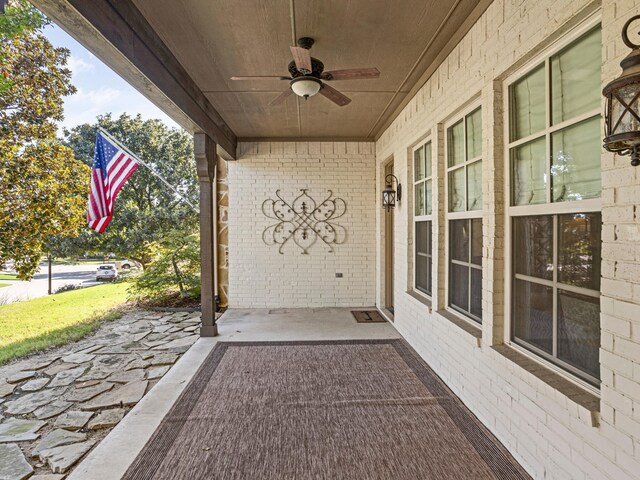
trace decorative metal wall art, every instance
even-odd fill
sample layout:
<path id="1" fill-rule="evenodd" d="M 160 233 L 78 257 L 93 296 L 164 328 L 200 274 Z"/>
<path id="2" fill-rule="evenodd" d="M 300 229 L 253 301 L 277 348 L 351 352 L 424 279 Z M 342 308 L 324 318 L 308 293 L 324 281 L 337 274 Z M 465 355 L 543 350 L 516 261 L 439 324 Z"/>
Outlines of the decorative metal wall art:
<path id="1" fill-rule="evenodd" d="M 307 193 L 307 189 L 301 189 L 301 194 L 289 203 L 282 197 L 279 189 L 275 193 L 276 199 L 268 199 L 263 202 L 262 207 L 263 215 L 278 222 L 267 227 L 263 232 L 263 242 L 268 245 L 279 245 L 279 253 L 283 254 L 285 245 L 291 241 L 301 249 L 303 254 L 307 254 L 309 250 L 319 239 L 329 248 L 330 253 L 334 251 L 333 246 L 344 243 L 346 239 L 346 228 L 333 222 L 346 213 L 346 202 L 342 199 L 333 196 L 333 192 L 329 190 L 326 198 L 319 204 Z"/>

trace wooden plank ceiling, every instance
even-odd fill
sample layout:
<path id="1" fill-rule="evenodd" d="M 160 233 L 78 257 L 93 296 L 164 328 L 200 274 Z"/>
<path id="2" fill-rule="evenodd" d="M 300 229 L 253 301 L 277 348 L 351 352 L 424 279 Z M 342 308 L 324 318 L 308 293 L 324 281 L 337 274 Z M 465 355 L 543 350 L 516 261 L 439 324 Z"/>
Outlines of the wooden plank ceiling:
<path id="1" fill-rule="evenodd" d="M 468 21 L 470 16 L 479 14 L 477 0 L 194 0 L 185 3 L 171 0 L 132 0 L 238 137 L 246 138 L 375 138 L 407 96 L 437 59 L 445 46 Z M 292 59 L 289 47 L 301 36 L 313 37 L 316 42 L 310 54 L 324 63 L 326 70 L 366 67 L 376 67 L 382 72 L 378 80 L 331 81 L 331 85 L 352 99 L 349 105 L 340 108 L 319 94 L 306 100 L 292 95 L 281 105 L 269 106 L 269 102 L 289 86 L 287 80 L 231 81 L 230 76 L 273 75 L 288 75 L 287 66 Z"/>

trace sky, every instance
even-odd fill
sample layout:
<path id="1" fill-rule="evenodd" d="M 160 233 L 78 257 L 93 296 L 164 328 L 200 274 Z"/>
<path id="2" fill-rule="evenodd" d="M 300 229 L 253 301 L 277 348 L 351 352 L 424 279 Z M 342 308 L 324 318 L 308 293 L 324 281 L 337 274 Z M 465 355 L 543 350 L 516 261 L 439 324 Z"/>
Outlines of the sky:
<path id="1" fill-rule="evenodd" d="M 171 127 L 179 126 L 159 109 L 80 44 L 59 27 L 53 24 L 44 28 L 44 34 L 55 47 L 65 47 L 71 51 L 67 67 L 72 71 L 72 83 L 77 89 L 77 93 L 64 99 L 64 121 L 60 123 L 59 134 L 63 127 L 70 128 L 85 123 L 94 123 L 98 115 L 111 112 L 114 118 L 125 112 L 133 116 L 139 113 L 145 119 L 159 119 Z"/>

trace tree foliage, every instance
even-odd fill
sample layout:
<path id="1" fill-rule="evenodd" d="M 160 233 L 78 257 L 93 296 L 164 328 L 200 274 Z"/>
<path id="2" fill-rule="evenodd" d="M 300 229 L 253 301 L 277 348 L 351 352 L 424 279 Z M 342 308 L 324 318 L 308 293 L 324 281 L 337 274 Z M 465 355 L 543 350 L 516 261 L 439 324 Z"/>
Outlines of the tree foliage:
<path id="1" fill-rule="evenodd" d="M 132 283 L 131 292 L 135 295 L 146 298 L 161 299 L 179 290 L 181 298 L 197 298 L 200 294 L 200 271 L 199 240 L 198 231 L 186 232 L 180 229 L 167 232 L 162 241 L 156 244 L 158 249 L 155 261 L 145 270 L 143 274 L 134 278 Z"/>
<path id="2" fill-rule="evenodd" d="M 187 204 L 144 166 L 140 166 L 124 186 L 115 202 L 113 219 L 102 235 L 94 234 L 91 250 L 100 250 L 131 258 L 139 262 L 146 268 L 158 253 L 158 245 L 169 232 L 176 229 L 190 232 L 197 228 L 198 213 Z M 143 120 L 140 115 L 134 117 L 124 114 L 116 119 L 108 114 L 98 117 L 96 125 L 85 124 L 65 131 L 65 142 L 74 152 L 76 157 L 88 165 L 92 164 L 95 145 L 95 137 L 98 127 L 102 127 L 121 143 L 138 156 L 194 205 L 198 204 L 198 185 L 192 137 L 183 131 L 169 128 L 159 120 Z"/>
<path id="3" fill-rule="evenodd" d="M 45 16 L 25 0 L 12 0 L 7 6 L 4 14 L 0 15 L 0 43 L 4 44 L 23 34 L 23 33 L 36 31 L 51 22 Z M 5 90 L 11 85 L 10 72 L 5 64 L 5 52 L 0 50 L 0 93 Z"/>
<path id="4" fill-rule="evenodd" d="M 73 152 L 56 140 L 56 122 L 63 119 L 63 97 L 76 92 L 70 82 L 71 72 L 65 67 L 69 53 L 66 49 L 55 48 L 38 31 L 45 23 L 44 19 L 23 1 L 12 4 L 25 15 L 16 15 L 12 20 L 2 17 L 0 37 L 0 59 L 8 81 L 0 91 L 0 267 L 13 259 L 19 278 L 28 279 L 35 273 L 46 241 L 51 235 L 74 235 L 84 222 L 89 175 L 88 167 L 73 158 Z M 20 28 L 20 17 L 24 23 Z"/>

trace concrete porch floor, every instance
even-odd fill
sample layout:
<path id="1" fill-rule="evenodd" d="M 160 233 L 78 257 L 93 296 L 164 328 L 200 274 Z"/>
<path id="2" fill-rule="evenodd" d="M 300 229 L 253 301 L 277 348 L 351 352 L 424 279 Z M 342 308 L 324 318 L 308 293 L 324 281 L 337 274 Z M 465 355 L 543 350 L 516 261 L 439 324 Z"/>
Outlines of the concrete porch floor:
<path id="1" fill-rule="evenodd" d="M 357 323 L 348 308 L 317 308 L 312 309 L 234 309 L 226 311 L 218 321 L 219 336 L 212 338 L 201 338 L 183 356 L 162 379 L 136 406 L 120 423 L 73 471 L 67 480 L 85 480 L 89 478 L 98 478 L 102 480 L 119 480 L 159 425 L 161 421 L 217 342 L 264 341 L 383 339 L 402 338 L 390 323 Z"/>

